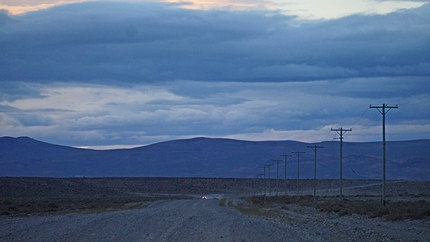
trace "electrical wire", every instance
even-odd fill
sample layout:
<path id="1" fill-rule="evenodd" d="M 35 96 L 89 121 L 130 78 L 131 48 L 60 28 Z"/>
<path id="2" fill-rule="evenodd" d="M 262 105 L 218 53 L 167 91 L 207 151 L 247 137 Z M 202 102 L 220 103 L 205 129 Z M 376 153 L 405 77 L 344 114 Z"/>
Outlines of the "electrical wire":
<path id="1" fill-rule="evenodd" d="M 327 139 L 331 132 L 331 130 L 328 131 L 330 132 L 328 132 L 326 137 L 325 137 L 324 141 L 328 141 L 328 139 Z"/>
<path id="2" fill-rule="evenodd" d="M 430 96 L 430 92 L 429 94 L 427 94 L 417 99 L 411 100 L 407 102 L 403 103 L 400 103 L 400 105 L 410 106 L 411 105 L 416 105 L 424 103 L 430 102 L 430 98 L 429 100 L 426 100 L 421 102 L 417 102 Z"/>
<path id="3" fill-rule="evenodd" d="M 366 108 L 364 112 L 362 114 L 355 122 L 350 125 L 351 126 L 352 126 L 358 122 L 367 112 L 369 109 L 370 108 Z"/>
<path id="4" fill-rule="evenodd" d="M 401 101 L 410 97 L 414 95 L 420 91 L 429 84 L 430 84 L 430 81 L 429 81 L 415 91 L 409 95 L 407 96 L 394 101 L 391 103 L 395 103 Z"/>
<path id="5" fill-rule="evenodd" d="M 430 99 L 425 99 L 430 96 L 430 93 L 427 94 L 416 99 L 409 100 L 401 103 L 399 104 L 398 102 L 406 99 L 418 93 L 430 84 L 430 81 L 426 82 L 426 83 L 410 94 L 404 97 L 403 97 L 391 102 L 392 103 L 398 103 L 398 105 L 416 105 L 430 102 Z M 373 121 L 379 116 L 380 112 L 379 110 L 379 113 L 377 113 L 364 124 L 362 125 L 363 127 L 374 126 L 378 125 L 382 123 L 382 119 L 375 122 Z M 366 108 L 363 112 L 350 126 L 352 126 L 358 123 L 367 113 L 370 107 L 366 107 Z M 324 140 L 324 141 L 328 141 L 328 138 L 331 132 L 331 130 L 329 130 Z M 422 102 L 418 102 L 416 101 L 421 101 L 419 100 L 423 100 Z M 388 114 L 388 110 L 387 113 L 385 114 Z"/>

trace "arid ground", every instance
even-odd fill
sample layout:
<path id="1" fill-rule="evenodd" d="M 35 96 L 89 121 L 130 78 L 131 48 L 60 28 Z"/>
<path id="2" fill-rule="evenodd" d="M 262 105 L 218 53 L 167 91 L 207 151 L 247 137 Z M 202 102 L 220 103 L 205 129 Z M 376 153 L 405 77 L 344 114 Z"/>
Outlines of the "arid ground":
<path id="1" fill-rule="evenodd" d="M 257 203 L 266 196 L 267 202 L 275 202 L 280 204 L 291 203 L 298 203 L 308 206 L 318 205 L 320 209 L 325 211 L 330 207 L 336 212 L 341 201 L 339 180 L 317 180 L 316 189 L 318 203 L 313 203 L 314 180 L 308 180 L 280 180 L 271 179 L 269 184 L 268 180 L 258 179 L 212 178 L 0 178 L 0 215 L 14 215 L 56 213 L 83 212 L 123 209 L 138 202 L 148 202 L 161 199 L 178 199 L 198 197 L 208 194 L 222 194 L 227 197 L 250 197 L 254 196 L 253 200 Z M 387 207 L 401 204 L 402 206 L 411 205 L 410 214 L 417 212 L 412 208 L 430 208 L 430 181 L 387 181 L 386 188 L 386 195 Z M 381 197 L 382 189 L 381 182 L 376 180 L 343 180 L 342 193 L 345 206 L 352 209 L 352 202 L 363 204 L 368 203 L 381 204 Z M 422 216 L 414 215 L 420 217 L 428 217 L 428 211 L 424 209 Z M 288 196 L 283 196 L 286 189 Z M 355 211 L 347 211 L 352 214 Z M 325 204 L 323 209 L 321 204 Z"/>
<path id="2" fill-rule="evenodd" d="M 386 206 L 381 206 L 381 182 L 374 180 L 343 180 L 343 198 L 339 197 L 339 180 L 318 180 L 316 186 L 316 198 L 313 197 L 313 180 L 288 180 L 286 186 L 284 180 L 242 179 L 190 178 L 0 178 L 0 241 L 92 241 L 96 240 L 111 241 L 195 241 L 345 241 L 430 241 L 430 181 L 387 181 L 386 192 Z"/>

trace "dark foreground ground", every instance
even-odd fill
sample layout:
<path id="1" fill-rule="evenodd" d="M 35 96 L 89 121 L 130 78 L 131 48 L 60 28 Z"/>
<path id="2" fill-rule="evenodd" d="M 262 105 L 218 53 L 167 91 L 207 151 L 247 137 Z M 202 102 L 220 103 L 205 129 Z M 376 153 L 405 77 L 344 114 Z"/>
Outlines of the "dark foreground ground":
<path id="1" fill-rule="evenodd" d="M 183 178 L 6 178 L 2 177 L 0 181 L 0 215 L 5 216 L 18 216 L 32 214 L 40 215 L 49 214 L 63 214 L 88 213 L 139 208 L 145 207 L 151 202 L 157 200 L 165 200 L 188 199 L 202 196 L 208 194 L 222 194 L 226 197 L 240 197 L 245 196 L 249 206 L 239 208 L 243 213 L 251 214 L 267 207 L 277 207 L 281 209 L 286 209 L 293 204 L 309 207 L 313 207 L 320 211 L 342 215 L 361 214 L 371 217 L 380 217 L 391 220 L 403 220 L 407 219 L 430 220 L 430 181 L 388 181 L 386 188 L 386 207 L 381 207 L 381 185 L 379 181 L 371 180 L 343 180 L 343 199 L 339 198 L 339 180 L 318 180 L 316 201 L 308 194 L 313 194 L 313 180 L 288 180 L 285 187 L 285 180 L 273 180 L 269 182 L 259 179 Z"/>

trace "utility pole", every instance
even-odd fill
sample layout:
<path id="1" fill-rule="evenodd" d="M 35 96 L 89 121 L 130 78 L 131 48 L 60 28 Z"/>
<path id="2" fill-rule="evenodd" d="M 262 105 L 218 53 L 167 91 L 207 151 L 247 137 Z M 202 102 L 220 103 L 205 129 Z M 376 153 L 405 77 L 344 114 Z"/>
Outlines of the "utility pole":
<path id="1" fill-rule="evenodd" d="M 336 131 L 338 133 L 340 137 L 338 138 L 333 138 L 335 139 L 339 139 L 340 141 L 340 199 L 344 198 L 343 197 L 342 188 L 342 179 L 343 181 L 342 175 L 343 171 L 342 164 L 342 149 L 343 135 L 348 131 L 352 131 L 352 129 L 343 129 L 342 127 L 339 129 L 333 129 L 332 127 L 331 131 Z"/>
<path id="2" fill-rule="evenodd" d="M 271 185 L 270 170 L 270 166 L 272 165 L 268 164 L 267 163 L 268 171 L 268 179 L 269 183 L 268 190 L 269 196 L 271 196 Z"/>
<path id="3" fill-rule="evenodd" d="M 264 179 L 264 205 L 266 202 L 266 192 L 267 188 L 266 173 L 266 165 L 263 166 L 264 171 L 263 175 Z"/>
<path id="4" fill-rule="evenodd" d="M 307 146 L 308 148 L 312 148 L 314 151 L 314 192 L 313 201 L 315 204 L 316 192 L 316 160 L 317 150 L 320 148 L 324 148 L 324 146 L 319 146 L 315 145 L 313 146 Z"/>
<path id="5" fill-rule="evenodd" d="M 261 187 L 262 183 L 261 185 L 261 180 L 265 181 L 261 178 L 263 178 L 263 174 L 257 174 L 257 183 L 256 187 L 257 186 L 256 190 L 256 194 L 254 195 L 258 195 L 260 192 Z"/>
<path id="6" fill-rule="evenodd" d="M 280 155 L 284 157 L 284 163 L 285 161 L 284 168 L 284 176 L 285 188 L 284 195 L 287 195 L 287 158 L 288 156 L 292 156 L 293 155 L 289 155 L 285 154 L 286 155 Z"/>
<path id="7" fill-rule="evenodd" d="M 258 196 L 258 194 L 259 194 L 261 190 L 260 191 L 261 187 L 261 179 L 263 176 L 263 174 L 257 174 L 257 180 L 255 182 L 254 196 Z"/>
<path id="8" fill-rule="evenodd" d="M 293 153 L 297 154 L 298 158 L 298 164 L 297 169 L 298 167 L 297 174 L 297 199 L 299 196 L 299 184 L 300 168 L 300 154 L 304 154 L 306 152 L 302 152 L 299 151 L 295 152 L 290 152 Z"/>
<path id="9" fill-rule="evenodd" d="M 264 174 L 263 172 L 264 187 L 264 200 L 266 200 L 266 184 L 267 186 L 266 179 L 266 165 L 263 166 Z"/>
<path id="10" fill-rule="evenodd" d="M 280 195 L 279 194 L 278 185 L 278 180 L 279 174 L 278 176 L 279 172 L 279 162 L 282 160 L 274 160 L 272 161 L 276 161 L 277 166 L 276 175 L 276 196 Z"/>
<path id="11" fill-rule="evenodd" d="M 389 106 L 386 104 L 382 104 L 382 106 L 374 106 L 370 105 L 369 108 L 376 108 L 382 115 L 382 126 L 383 146 L 383 153 L 382 178 L 383 182 L 382 187 L 382 206 L 385 206 L 385 200 L 386 184 L 385 186 L 386 180 L 386 148 L 385 129 L 385 115 L 393 108 L 398 108 L 398 105 L 394 106 Z"/>

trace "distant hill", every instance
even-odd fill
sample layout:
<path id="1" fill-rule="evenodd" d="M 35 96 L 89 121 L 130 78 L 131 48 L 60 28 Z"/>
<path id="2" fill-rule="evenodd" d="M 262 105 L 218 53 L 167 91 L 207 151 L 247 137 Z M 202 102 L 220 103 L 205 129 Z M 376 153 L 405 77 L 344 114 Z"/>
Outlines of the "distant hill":
<path id="1" fill-rule="evenodd" d="M 306 147 L 314 144 L 325 147 L 318 150 L 317 157 L 317 179 L 339 179 L 339 142 L 335 141 L 316 143 L 305 143 L 293 141 L 263 141 L 259 142 L 212 138 L 198 138 L 168 141 L 146 146 L 130 149 L 104 150 L 105 151 L 73 148 L 46 143 L 26 137 L 1 137 L 0 142 L 0 176 L 23 177 L 176 177 L 255 177 L 263 172 L 263 164 L 274 164 L 271 168 L 271 177 L 276 178 L 276 164 L 274 160 L 281 159 L 279 167 L 279 177 L 284 177 L 284 160 L 280 155 L 287 154 L 294 156 L 288 157 L 287 178 L 297 179 L 297 155 L 290 153 L 297 151 L 307 152 L 300 156 L 300 178 L 313 178 L 314 151 Z M 387 179 L 430 180 L 430 140 L 404 141 L 387 142 Z M 361 143 L 343 142 L 343 178 L 348 179 L 381 179 L 382 169 L 382 142 L 365 142 Z"/>

